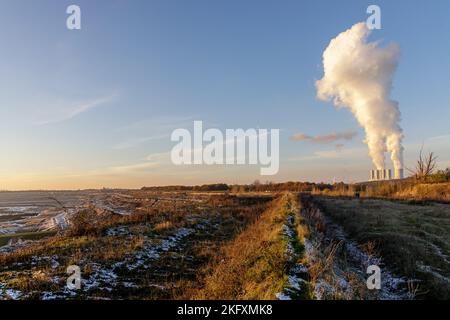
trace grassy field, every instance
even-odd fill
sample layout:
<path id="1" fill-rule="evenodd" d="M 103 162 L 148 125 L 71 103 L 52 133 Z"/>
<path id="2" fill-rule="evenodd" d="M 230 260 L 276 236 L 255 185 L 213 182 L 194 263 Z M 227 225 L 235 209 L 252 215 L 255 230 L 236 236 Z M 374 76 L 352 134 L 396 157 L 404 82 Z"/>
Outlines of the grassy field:
<path id="1" fill-rule="evenodd" d="M 429 201 L 387 200 L 340 195 L 336 197 L 292 192 L 258 192 L 232 193 L 224 192 L 144 190 L 122 190 L 89 197 L 90 201 L 71 217 L 69 228 L 57 233 L 31 233 L 0 236 L 0 244 L 6 244 L 11 238 L 34 240 L 31 244 L 0 254 L 0 299 L 314 299 L 449 299 L 450 209 L 449 204 Z M 383 269 L 383 288 L 377 292 L 368 290 L 366 284 L 366 267 L 370 264 L 379 264 Z M 82 273 L 82 290 L 71 290 L 66 287 L 66 268 L 70 265 L 79 265 Z"/>
<path id="2" fill-rule="evenodd" d="M 37 240 L 48 237 L 53 236 L 57 233 L 55 232 L 31 232 L 27 233 L 19 233 L 8 235 L 0 235 L 0 247 L 6 245 L 11 240 L 17 239 L 28 240 Z"/>
<path id="3" fill-rule="evenodd" d="M 320 209 L 336 223 L 343 227 L 347 234 L 362 246 L 368 243 L 374 243 L 374 251 L 399 274 L 413 280 L 414 290 L 417 298 L 450 299 L 450 206 L 445 204 L 429 202 L 420 204 L 411 204 L 410 202 L 347 198 L 321 197 L 316 196 L 313 201 Z"/>
<path id="4" fill-rule="evenodd" d="M 312 297 L 307 279 L 307 273 L 303 271 L 295 272 L 296 268 L 304 264 L 304 246 L 302 236 L 304 232 L 299 221 L 299 210 L 297 198 L 290 194 L 286 194 L 272 204 L 271 208 L 265 211 L 254 223 L 223 249 L 223 253 L 212 263 L 208 267 L 206 271 L 208 275 L 202 289 L 194 293 L 192 297 L 198 299 L 227 299 L 231 300 L 242 299 L 274 299 L 283 297 L 296 299 Z"/>
<path id="5" fill-rule="evenodd" d="M 211 261 L 224 243 L 232 239 L 250 224 L 254 222 L 272 201 L 273 197 L 215 195 L 155 194 L 144 192 L 132 192 L 126 195 L 115 196 L 111 201 L 118 207 L 127 209 L 131 214 L 119 215 L 107 210 L 96 207 L 89 207 L 77 213 L 70 228 L 63 234 L 38 241 L 31 245 L 9 254 L 0 254 L 0 295 L 5 288 L 16 297 L 23 299 L 64 299 L 68 298 L 85 299 L 111 298 L 142 299 L 174 299 L 185 296 L 187 291 L 193 291 L 199 283 L 198 270 Z M 67 265 L 79 265 L 82 271 L 82 291 L 71 292 L 65 287 L 66 269 Z"/>
<path id="6" fill-rule="evenodd" d="M 322 188 L 324 189 L 314 188 L 311 193 L 316 195 L 353 197 L 356 195 L 363 198 L 371 198 L 392 199 L 418 201 L 435 201 L 439 202 L 450 203 L 450 182 L 429 183 L 425 182 L 415 181 L 412 179 L 406 179 L 402 180 L 382 181 L 377 181 L 354 184 L 336 184 L 329 188 Z"/>

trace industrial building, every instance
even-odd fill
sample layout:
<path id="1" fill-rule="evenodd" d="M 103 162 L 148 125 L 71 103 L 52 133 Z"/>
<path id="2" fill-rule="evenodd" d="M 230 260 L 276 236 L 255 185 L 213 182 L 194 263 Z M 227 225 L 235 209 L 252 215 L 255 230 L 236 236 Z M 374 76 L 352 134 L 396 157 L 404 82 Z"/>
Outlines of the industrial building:
<path id="1" fill-rule="evenodd" d="M 398 169 L 394 170 L 388 169 L 374 169 L 370 171 L 370 180 L 373 181 L 389 180 L 396 179 L 402 179 L 404 178 L 404 174 L 403 169 Z M 392 175 L 392 171 L 394 171 L 394 175 Z"/>

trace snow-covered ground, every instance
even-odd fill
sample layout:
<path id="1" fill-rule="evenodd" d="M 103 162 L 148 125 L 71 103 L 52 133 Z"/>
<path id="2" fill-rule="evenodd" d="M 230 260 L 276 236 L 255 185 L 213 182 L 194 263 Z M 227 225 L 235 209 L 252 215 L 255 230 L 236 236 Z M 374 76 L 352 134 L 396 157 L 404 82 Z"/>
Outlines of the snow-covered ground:
<path id="1" fill-rule="evenodd" d="M 286 253 L 287 258 L 290 263 L 290 267 L 288 271 L 288 282 L 285 286 L 282 292 L 276 294 L 277 299 L 282 300 L 292 300 L 296 296 L 301 295 L 304 289 L 305 288 L 301 286 L 306 283 L 305 279 L 308 273 L 308 267 L 298 262 L 299 256 L 295 249 L 295 242 L 298 241 L 296 232 L 295 227 L 295 217 L 293 212 L 292 214 L 288 215 L 286 223 L 283 226 L 283 233 L 286 238 L 287 242 Z"/>
<path id="2" fill-rule="evenodd" d="M 0 284 L 0 300 L 5 299 L 13 300 L 17 300 L 21 298 L 23 294 L 21 291 L 11 289 L 7 288 L 1 283 Z"/>
<path id="3" fill-rule="evenodd" d="M 123 271 L 127 270 L 133 274 L 153 267 L 155 263 L 165 254 L 170 251 L 177 251 L 179 247 L 184 245 L 186 238 L 198 230 L 204 229 L 206 223 L 210 223 L 206 220 L 188 227 L 183 227 L 173 230 L 163 237 L 158 239 L 150 238 L 146 238 L 142 249 L 136 251 L 126 257 L 121 261 L 116 262 L 111 265 L 106 265 L 84 261 L 80 263 L 89 265 L 90 273 L 86 278 L 82 278 L 82 284 L 81 289 L 84 294 L 90 294 L 90 292 L 104 291 L 109 292 L 121 288 L 138 288 L 139 284 L 132 278 L 129 279 L 123 275 Z M 126 236 L 131 234 L 129 226 L 123 225 L 119 225 L 106 230 L 105 234 L 112 237 L 121 236 Z M 44 292 L 41 297 L 43 299 L 60 299 L 65 297 L 72 296 L 79 293 L 65 288 L 64 291 L 52 293 L 48 292 Z M 159 289 L 164 289 L 161 285 Z M 149 283 L 148 286 L 153 286 Z"/>
<path id="4" fill-rule="evenodd" d="M 96 199 L 90 203 L 94 206 L 94 207 L 120 215 L 129 215 L 132 213 L 128 208 L 118 207 L 113 205 L 108 201 L 104 199 Z"/>
<path id="5" fill-rule="evenodd" d="M 87 293 L 93 290 L 110 292 L 117 288 L 136 288 L 139 286 L 131 280 L 124 277 L 119 277 L 120 270 L 126 269 L 135 272 L 151 268 L 153 263 L 163 255 L 169 251 L 175 250 L 184 243 L 185 238 L 195 232 L 197 228 L 201 229 L 204 225 L 200 223 L 189 228 L 180 228 L 176 229 L 160 239 L 147 239 L 143 248 L 128 256 L 123 260 L 110 265 L 105 265 L 93 262 L 81 261 L 82 264 L 87 263 L 90 269 L 89 276 L 82 278 L 82 292 Z M 41 292 L 41 299 L 45 300 L 62 299 L 77 296 L 79 292 L 71 290 L 64 286 L 60 292 Z M 50 267 L 54 270 L 60 266 L 57 256 L 33 256 L 31 260 L 31 266 L 37 267 L 42 264 L 50 264 Z M 21 299 L 25 295 L 21 292 L 16 290 L 7 289 L 4 285 L 0 283 L 0 299 Z M 106 236 L 121 236 L 129 234 L 128 226 L 117 226 L 106 231 Z M 56 284 L 60 279 L 55 279 Z"/>
<path id="6" fill-rule="evenodd" d="M 2 216 L 14 214 L 33 213 L 34 212 L 39 208 L 35 206 L 3 206 L 1 207 L 0 208 L 0 216 Z"/>
<path id="7" fill-rule="evenodd" d="M 33 242 L 30 240 L 23 240 L 20 238 L 14 238 L 10 240 L 9 241 L 6 245 L 0 247 L 0 254 L 5 253 L 9 253 L 25 247 L 31 244 Z"/>
<path id="8" fill-rule="evenodd" d="M 351 284 L 346 277 L 351 273 L 359 278 L 359 281 L 363 286 L 368 276 L 366 272 L 369 265 L 375 265 L 381 268 L 381 289 L 376 291 L 377 299 L 392 300 L 407 299 L 411 298 L 406 289 L 407 279 L 393 275 L 388 266 L 384 264 L 380 257 L 372 256 L 361 250 L 359 245 L 346 234 L 342 227 L 332 222 L 333 221 L 316 208 L 312 208 L 309 210 L 315 210 L 313 216 L 320 219 L 325 225 L 326 234 L 316 231 L 314 235 L 305 241 L 305 249 L 308 260 L 313 262 L 317 260 L 327 246 L 335 246 L 336 257 L 333 258 L 333 266 L 332 279 L 321 277 L 316 281 L 314 290 L 315 296 L 319 300 L 333 295 L 339 292 L 351 298 L 354 290 Z"/>
<path id="9" fill-rule="evenodd" d="M 67 227 L 70 215 L 77 210 L 83 207 L 86 202 L 90 198 L 99 196 L 98 192 L 81 191 L 53 192 L 0 192 L 0 217 L 3 217 L 0 221 L 0 235 L 6 235 L 20 233 L 28 233 L 44 231 L 57 231 Z"/>
<path id="10" fill-rule="evenodd" d="M 54 231 L 65 230 L 69 225 L 69 223 L 70 219 L 77 209 L 68 209 L 54 216 L 48 218 L 44 220 L 44 221 L 39 227 L 39 231 Z"/>

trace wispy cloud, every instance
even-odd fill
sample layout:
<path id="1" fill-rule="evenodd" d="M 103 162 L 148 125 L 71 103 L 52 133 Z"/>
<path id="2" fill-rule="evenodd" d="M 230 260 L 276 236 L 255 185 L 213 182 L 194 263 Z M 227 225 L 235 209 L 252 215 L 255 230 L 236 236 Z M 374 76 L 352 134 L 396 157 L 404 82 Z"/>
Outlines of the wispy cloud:
<path id="1" fill-rule="evenodd" d="M 363 158 L 367 157 L 367 149 L 363 147 L 359 147 L 344 149 L 341 147 L 336 146 L 336 148 L 331 150 L 326 150 L 316 151 L 311 155 L 296 156 L 288 158 L 288 161 L 306 161 L 315 160 L 336 159 L 351 159 L 353 160 L 357 158 Z"/>
<path id="2" fill-rule="evenodd" d="M 336 144 L 335 147 L 336 151 L 340 152 L 341 151 L 343 150 L 344 146 L 344 144 L 340 143 Z"/>
<path id="3" fill-rule="evenodd" d="M 181 117 L 175 116 L 158 116 L 155 117 L 144 119 L 139 120 L 118 128 L 117 127 L 117 131 L 122 132 L 143 132 L 141 131 L 147 132 L 149 128 L 160 131 L 164 130 L 168 131 L 179 127 L 183 127 L 188 125 L 192 125 L 192 121 L 196 118 L 192 116 Z"/>
<path id="4" fill-rule="evenodd" d="M 332 143 L 341 140 L 347 140 L 347 141 L 351 140 L 355 137 L 357 136 L 357 132 L 352 130 L 347 130 L 349 131 L 337 132 L 331 133 L 323 135 L 312 136 L 302 133 L 297 133 L 291 136 L 289 140 L 298 141 L 307 141 L 316 144 L 323 144 Z"/>
<path id="5" fill-rule="evenodd" d="M 112 147 L 114 149 L 118 150 L 127 149 L 131 148 L 136 147 L 144 143 L 151 141 L 160 140 L 166 138 L 170 139 L 168 138 L 171 136 L 167 133 L 168 134 L 157 134 L 153 136 L 143 137 L 130 138 L 130 139 L 120 142 Z"/>
<path id="6" fill-rule="evenodd" d="M 152 169 L 156 168 L 160 166 L 160 164 L 156 162 L 141 162 L 143 163 L 130 164 L 132 165 L 117 166 L 108 168 L 110 173 L 128 173 L 133 172 L 144 171 L 148 169 Z"/>
<path id="7" fill-rule="evenodd" d="M 108 96 L 98 98 L 76 103 L 71 103 L 65 106 L 59 106 L 51 111 L 51 115 L 47 117 L 47 119 L 36 122 L 37 125 L 44 125 L 48 124 L 57 123 L 69 120 L 83 113 L 100 106 L 112 102 L 117 96 L 117 94 L 113 94 Z"/>
<path id="8" fill-rule="evenodd" d="M 113 149 L 119 150 L 137 147 L 147 142 L 165 139 L 169 141 L 171 132 L 175 129 L 192 125 L 193 117 L 170 117 L 156 117 L 137 121 L 121 127 L 117 128 L 117 132 L 122 133 L 131 137 L 119 142 L 112 146 Z"/>
<path id="9" fill-rule="evenodd" d="M 108 167 L 105 171 L 110 174 L 119 173 L 123 174 L 124 173 L 142 172 L 151 169 L 159 168 L 169 163 L 170 158 L 169 157 L 169 152 L 165 152 L 161 153 L 154 153 L 147 156 L 144 161 L 139 162 L 135 163 L 118 166 Z"/>

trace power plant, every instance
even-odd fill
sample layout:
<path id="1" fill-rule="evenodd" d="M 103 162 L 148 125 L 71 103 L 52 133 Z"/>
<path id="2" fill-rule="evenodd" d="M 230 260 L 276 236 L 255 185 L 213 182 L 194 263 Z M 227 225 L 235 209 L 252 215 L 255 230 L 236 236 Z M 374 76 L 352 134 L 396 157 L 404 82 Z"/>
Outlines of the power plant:
<path id="1" fill-rule="evenodd" d="M 323 53 L 323 64 L 324 74 L 322 79 L 316 81 L 317 96 L 320 100 L 333 102 L 337 108 L 345 107 L 349 109 L 355 117 L 359 125 L 364 128 L 365 136 L 364 142 L 368 145 L 369 155 L 376 170 L 370 170 L 370 181 L 397 179 L 403 179 L 404 175 L 403 170 L 403 133 L 400 123 L 400 112 L 398 102 L 390 98 L 394 73 L 400 57 L 400 50 L 397 45 L 379 46 L 379 42 L 369 42 L 368 38 L 371 31 L 364 22 L 356 24 L 333 39 Z M 385 156 L 386 151 L 390 154 L 393 166 L 393 170 L 386 169 Z M 355 71 L 358 75 L 358 81 L 348 81 L 355 77 Z"/>
<path id="2" fill-rule="evenodd" d="M 394 170 L 394 176 L 392 176 L 392 170 L 390 169 L 374 169 L 370 171 L 370 181 L 393 180 L 391 179 L 402 179 L 404 178 L 404 174 L 403 169 L 398 169 Z"/>

